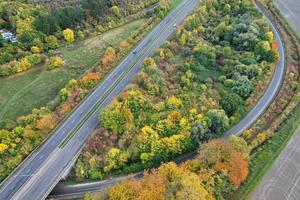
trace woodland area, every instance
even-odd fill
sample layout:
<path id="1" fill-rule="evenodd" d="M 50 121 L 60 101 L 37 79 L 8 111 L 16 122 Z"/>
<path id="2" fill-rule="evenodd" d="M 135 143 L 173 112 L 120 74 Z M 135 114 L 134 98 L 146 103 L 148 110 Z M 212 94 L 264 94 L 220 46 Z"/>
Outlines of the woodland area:
<path id="1" fill-rule="evenodd" d="M 50 14 L 43 5 L 29 4 L 17 1 L 1 1 L 0 4 L 1 27 L 14 30 L 18 37 L 19 43 L 13 44 L 3 41 L 3 45 L 0 51 L 0 55 L 11 55 L 12 59 L 20 58 L 22 63 L 29 67 L 29 61 L 26 56 L 37 58 L 41 56 L 46 56 L 51 70 L 62 66 L 64 61 L 54 50 L 58 47 L 58 44 L 69 45 L 79 38 L 88 37 L 88 33 L 92 32 L 93 28 L 98 31 L 103 32 L 118 25 L 117 23 L 110 28 L 113 19 L 120 24 L 124 23 L 125 16 L 135 12 L 139 9 L 143 9 L 147 6 L 159 2 L 146 0 L 137 2 L 141 3 L 136 5 L 136 1 L 116 1 L 122 5 L 128 5 L 123 8 L 114 1 L 110 10 L 110 12 L 100 16 L 92 16 L 90 13 L 94 7 L 92 3 L 109 2 L 107 1 L 80 1 L 80 5 L 73 7 L 67 12 L 59 10 L 68 8 L 58 6 L 52 9 Z M 34 108 L 30 114 L 18 117 L 17 121 L 11 121 L 5 122 L 0 126 L 5 128 L 0 131 L 0 181 L 4 180 L 22 161 L 29 153 L 33 151 L 72 110 L 87 95 L 124 56 L 128 54 L 131 49 L 166 15 L 170 8 L 170 4 L 164 1 L 160 1 L 157 7 L 149 14 L 148 19 L 135 30 L 130 33 L 128 37 L 115 45 L 107 47 L 103 55 L 99 59 L 99 65 L 94 67 L 93 66 L 77 79 L 71 79 L 64 88 L 59 89 L 59 93 L 55 99 L 43 107 L 39 108 Z M 85 13 L 82 20 L 70 22 L 71 27 L 64 29 L 64 24 L 56 24 L 58 28 L 51 36 L 38 27 L 38 20 L 41 15 L 47 19 L 51 19 L 57 15 L 52 13 L 60 12 L 61 17 L 68 17 L 68 12 L 74 12 L 72 10 L 82 9 L 86 5 Z M 6 70 L 15 72 L 16 68 L 5 64 L 0 66 L 0 70 Z M 116 6 L 120 12 L 118 16 L 114 15 L 112 10 L 116 10 Z M 6 63 L 19 63 L 16 60 L 10 61 Z M 108 23 L 101 24 L 102 20 Z M 48 23 L 43 22 L 44 25 Z"/>
<path id="2" fill-rule="evenodd" d="M 62 66 L 62 62 L 54 64 L 51 60 L 57 60 L 58 58 L 55 52 L 48 54 L 49 58 L 44 54 L 61 46 L 61 43 L 66 44 L 73 43 L 75 39 L 82 39 L 90 35 L 94 31 L 105 32 L 106 30 L 114 28 L 126 22 L 126 17 L 137 13 L 152 4 L 158 3 L 158 0 L 145 0 L 141 1 L 133 0 L 132 1 L 124 0 L 113 1 L 103 0 L 99 1 L 82 0 L 73 5 L 69 3 L 60 3 L 60 1 L 52 2 L 52 6 L 50 10 L 45 4 L 31 4 L 20 1 L 0 1 L 0 27 L 4 30 L 9 30 L 16 34 L 18 40 L 17 44 L 9 42 L 0 37 L 0 77 L 3 77 L 26 71 L 39 64 L 46 61 L 49 63 L 49 69 L 57 68 Z M 164 9 L 156 9 L 157 14 L 163 16 L 164 14 Z"/>
<path id="3" fill-rule="evenodd" d="M 88 193 L 85 195 L 84 200 L 93 200 L 108 199 L 112 200 L 129 199 L 157 200 L 170 199 L 208 200 L 219 199 L 226 199 L 232 191 L 238 187 L 246 178 L 248 174 L 248 150 L 247 143 L 241 138 L 232 135 L 228 143 L 218 140 L 213 140 L 206 144 L 202 145 L 196 158 L 192 160 L 187 161 L 179 166 L 174 163 L 169 163 L 163 164 L 158 168 L 144 173 L 144 178 L 137 180 L 133 179 L 124 182 L 112 187 L 108 191 L 98 195 L 92 195 Z"/>
<path id="4" fill-rule="evenodd" d="M 71 177 L 80 180 L 90 179 L 99 180 L 112 175 L 126 174 L 156 167 L 181 155 L 195 150 L 201 145 L 200 149 L 209 149 L 198 155 L 206 154 L 202 159 L 220 159 L 225 161 L 218 164 L 216 168 L 212 163 L 206 166 L 202 162 L 193 175 L 198 176 L 200 171 L 207 168 L 217 170 L 218 177 L 223 174 L 228 165 L 232 166 L 226 153 L 215 156 L 214 151 L 210 152 L 210 145 L 214 149 L 222 148 L 223 142 L 212 142 L 205 144 L 209 140 L 221 137 L 229 127 L 237 123 L 248 111 L 247 102 L 251 94 L 263 92 L 255 90 L 260 80 L 267 78 L 278 58 L 277 46 L 267 21 L 256 9 L 251 0 L 240 1 L 226 0 L 221 1 L 205 0 L 184 22 L 164 45 L 158 49 L 153 57 L 147 58 L 144 62 L 142 70 L 135 79 L 132 84 L 98 115 L 101 125 L 88 140 Z M 171 164 L 161 166 L 153 175 L 146 176 L 146 180 L 139 182 L 133 181 L 116 187 L 117 195 L 127 194 L 134 199 L 139 199 L 140 190 L 145 190 L 154 195 L 162 194 L 164 189 L 168 190 L 169 182 L 172 186 L 172 181 L 166 180 L 164 171 L 174 170 L 189 174 L 190 172 L 177 167 Z M 210 188 L 197 188 L 198 192 L 205 189 L 210 199 L 222 199 L 222 194 L 231 188 L 235 189 L 247 176 L 248 164 L 246 152 L 264 141 L 266 137 L 261 133 L 247 145 L 250 133 L 246 131 L 242 138 L 232 138 L 238 145 L 233 147 L 239 150 L 232 154 L 241 156 L 246 163 L 233 170 L 239 170 L 241 180 L 236 180 L 231 177 L 220 192 L 218 188 L 212 192 Z M 163 191 L 151 192 L 151 179 L 156 177 L 168 186 L 159 188 L 154 187 Z M 140 183 L 141 187 L 134 190 L 129 189 Z M 212 177 L 209 171 L 202 176 Z M 231 176 L 228 170 L 224 177 Z M 116 196 L 112 199 L 123 199 Z M 231 148 L 225 144 L 225 149 Z"/>
<path id="5" fill-rule="evenodd" d="M 253 106 L 262 93 L 271 76 L 278 58 L 277 45 L 272 32 L 266 20 L 256 9 L 252 0 L 204 0 L 194 12 L 186 18 L 167 41 L 158 49 L 152 57 L 145 59 L 141 71 L 120 95 L 114 98 L 111 103 L 98 114 L 101 124 L 88 139 L 82 153 L 69 177 L 70 181 L 80 181 L 100 180 L 145 170 L 143 179 L 125 181 L 100 194 L 86 194 L 84 200 L 114 199 L 229 199 L 236 193 L 243 196 L 246 187 L 253 186 L 265 155 L 281 140 L 281 136 L 273 137 L 272 144 L 263 142 L 273 135 L 274 128 L 263 133 L 263 120 L 252 130 L 245 131 L 241 137 L 231 136 L 227 141 L 219 140 L 228 129 L 240 121 Z M 69 80 L 65 87 L 60 88 L 56 98 L 44 107 L 33 109 L 30 114 L 18 117 L 15 121 L 0 121 L 0 164 L 0 181 L 4 180 L 51 132 L 101 81 L 168 12 L 172 7 L 172 2 L 163 0 L 64 0 L 8 1 L 0 0 L 0 30 L 11 31 L 19 40 L 15 44 L 0 38 L 0 77 L 13 77 L 17 74 L 46 64 L 48 71 L 58 70 L 66 66 L 66 60 L 57 48 L 72 46 L 78 42 L 141 18 L 143 22 L 137 30 L 130 32 L 126 38 L 106 47 L 96 66 L 92 66 L 78 78 Z M 198 151 L 196 158 L 177 165 L 171 161 L 182 155 Z M 287 98 L 296 87 L 291 83 L 284 83 Z M 267 110 L 262 120 L 270 115 Z M 288 67 L 288 74 L 293 71 Z M 274 110 L 274 104 L 269 109 Z"/>

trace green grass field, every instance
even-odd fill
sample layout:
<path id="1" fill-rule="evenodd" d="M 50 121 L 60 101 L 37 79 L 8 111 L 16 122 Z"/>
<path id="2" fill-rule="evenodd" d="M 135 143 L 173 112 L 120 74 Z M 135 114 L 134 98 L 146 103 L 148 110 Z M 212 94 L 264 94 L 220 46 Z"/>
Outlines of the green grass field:
<path id="1" fill-rule="evenodd" d="M 182 1 L 183 0 L 170 0 L 171 8 L 174 8 L 178 6 Z"/>
<path id="2" fill-rule="evenodd" d="M 265 143 L 260 147 L 251 155 L 250 160 L 250 173 L 246 180 L 232 196 L 230 199 L 235 200 L 243 200 L 249 198 L 264 176 L 271 168 L 273 164 L 287 144 L 290 139 L 300 124 L 300 105 L 298 105 L 295 110 L 291 113 L 286 121 L 279 129 L 274 135 L 274 136 Z"/>
<path id="3" fill-rule="evenodd" d="M 50 71 L 47 70 L 45 65 L 36 67 L 29 71 L 15 76 L 0 79 L 0 120 L 8 119 L 15 120 L 18 116 L 30 113 L 33 108 L 38 108 L 46 105 L 50 101 L 54 99 L 60 89 L 72 78 L 77 78 L 90 68 L 94 66 L 98 65 L 100 57 L 103 55 L 106 48 L 111 45 L 115 45 L 129 36 L 131 32 L 137 29 L 140 25 L 146 21 L 146 19 L 140 19 L 102 34 L 77 43 L 72 47 L 65 47 L 60 49 L 66 61 L 66 65 L 62 68 L 58 70 Z"/>

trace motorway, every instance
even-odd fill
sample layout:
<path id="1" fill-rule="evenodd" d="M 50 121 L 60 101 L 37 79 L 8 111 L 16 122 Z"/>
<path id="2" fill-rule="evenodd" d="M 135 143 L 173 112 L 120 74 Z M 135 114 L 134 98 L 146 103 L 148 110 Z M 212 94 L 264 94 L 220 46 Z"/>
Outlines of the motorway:
<path id="1" fill-rule="evenodd" d="M 95 90 L 76 109 L 70 116 L 55 129 L 51 135 L 37 150 L 30 154 L 24 162 L 0 185 L 0 199 L 6 200 L 13 199 L 28 199 L 32 200 L 45 199 L 61 178 L 65 176 L 76 160 L 87 138 L 99 124 L 98 119 L 98 114 L 101 109 L 110 103 L 114 96 L 118 95 L 126 86 L 140 69 L 141 63 L 146 57 L 151 56 L 155 49 L 159 47 L 171 34 L 175 29 L 177 24 L 180 24 L 184 19 L 200 2 L 200 0 L 184 0 L 177 8 L 170 12 L 162 22 L 125 58 L 121 64 L 117 66 Z"/>
<path id="2" fill-rule="evenodd" d="M 227 138 L 230 134 L 240 135 L 254 123 L 268 107 L 276 96 L 279 90 L 280 90 L 281 84 L 284 78 L 285 72 L 285 55 L 282 41 L 278 32 L 272 23 L 269 19 L 267 19 L 273 32 L 278 45 L 279 56 L 279 60 L 277 64 L 271 81 L 269 85 L 264 94 L 254 108 L 249 112 L 247 116 L 236 125 L 229 130 L 229 131 L 225 133 L 224 138 Z M 134 177 L 140 177 L 142 173 L 137 173 L 132 175 L 114 179 L 82 184 L 69 185 L 59 184 L 51 193 L 50 197 L 57 199 L 72 199 L 78 197 L 82 197 L 84 193 L 91 191 L 94 192 L 103 190 L 121 181 L 122 180 Z M 192 159 L 195 154 L 190 154 L 182 157 L 185 157 L 182 160 Z M 261 13 L 262 11 L 258 6 L 257 8 Z"/>
<path id="3" fill-rule="evenodd" d="M 256 190 L 253 194 L 252 197 L 253 200 L 300 200 L 300 126 L 288 144 L 274 164 L 271 169 L 268 173 L 263 179 Z"/>
<path id="4" fill-rule="evenodd" d="M 298 0 L 274 0 L 275 5 L 278 7 L 281 12 L 291 24 L 300 35 L 300 13 L 299 15 L 300 9 L 300 1 Z"/>

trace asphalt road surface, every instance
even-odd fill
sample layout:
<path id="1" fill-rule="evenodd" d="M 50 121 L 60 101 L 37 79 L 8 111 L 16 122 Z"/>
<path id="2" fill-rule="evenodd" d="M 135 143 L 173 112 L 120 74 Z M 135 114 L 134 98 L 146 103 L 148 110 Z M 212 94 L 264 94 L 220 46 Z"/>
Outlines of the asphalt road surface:
<path id="1" fill-rule="evenodd" d="M 285 56 L 283 46 L 279 33 L 273 25 L 269 19 L 268 21 L 274 34 L 276 40 L 278 44 L 278 48 L 280 56 L 278 63 L 277 63 L 275 71 L 270 84 L 269 85 L 263 96 L 256 105 L 243 120 L 231 129 L 225 134 L 224 138 L 228 137 L 231 134 L 239 135 L 251 126 L 268 107 L 272 101 L 276 96 L 280 88 L 283 79 L 285 74 Z M 137 173 L 130 176 L 108 180 L 96 182 L 81 184 L 71 185 L 67 185 L 59 184 L 52 192 L 50 196 L 56 199 L 72 199 L 78 197 L 82 197 L 84 193 L 91 191 L 91 192 L 100 191 L 109 187 L 110 186 L 115 184 L 122 180 L 130 178 L 133 176 L 139 177 L 142 174 Z M 182 157 L 185 158 L 181 160 L 191 159 L 196 155 L 191 154 Z M 257 9 L 262 12 L 258 7 Z"/>
<path id="2" fill-rule="evenodd" d="M 152 31 L 120 65 L 115 68 L 112 72 L 95 90 L 90 96 L 86 98 L 82 104 L 64 121 L 38 149 L 31 154 L 0 186 L 0 200 L 18 199 L 31 200 L 45 199 L 60 179 L 64 176 L 75 161 L 81 150 L 87 138 L 90 134 L 98 125 L 98 114 L 101 109 L 110 103 L 114 96 L 118 95 L 126 86 L 140 69 L 141 63 L 146 57 L 151 56 L 155 49 L 161 45 L 171 34 L 175 29 L 177 25 L 181 23 L 188 14 L 199 4 L 200 0 L 185 0 L 177 8 L 170 12 L 168 16 Z"/>
<path id="3" fill-rule="evenodd" d="M 298 33 L 299 35 L 300 33 L 300 0 L 274 0 L 275 4 L 280 10 L 285 17 L 290 21 L 292 25 Z"/>
<path id="4" fill-rule="evenodd" d="M 295 134 L 287 145 L 287 146 L 276 161 L 271 170 L 263 179 L 263 180 L 258 187 L 254 193 L 252 197 L 253 200 L 299 200 L 300 198 L 300 126 Z"/>

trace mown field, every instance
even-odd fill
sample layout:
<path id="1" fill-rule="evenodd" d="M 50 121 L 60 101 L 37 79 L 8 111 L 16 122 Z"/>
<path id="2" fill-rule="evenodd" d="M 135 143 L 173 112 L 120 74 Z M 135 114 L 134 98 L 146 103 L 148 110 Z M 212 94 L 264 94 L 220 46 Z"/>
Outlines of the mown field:
<path id="1" fill-rule="evenodd" d="M 111 45 L 115 45 L 129 36 L 131 32 L 137 29 L 147 19 L 140 19 L 102 34 L 77 43 L 70 47 L 65 47 L 59 50 L 62 53 L 66 63 L 64 67 L 58 70 L 48 71 L 46 65 L 38 66 L 33 69 L 22 74 L 18 74 L 18 75 L 0 79 L 0 120 L 10 119 L 13 120 L 19 116 L 30 112 L 33 108 L 37 108 L 44 106 L 56 96 L 58 92 L 70 79 L 79 77 L 83 72 L 99 63 L 99 58 L 103 55 L 106 48 Z"/>

